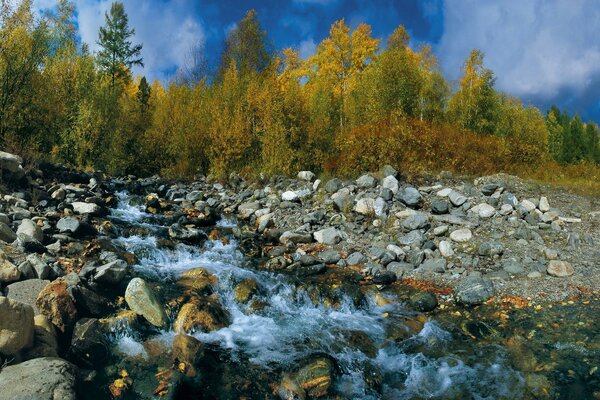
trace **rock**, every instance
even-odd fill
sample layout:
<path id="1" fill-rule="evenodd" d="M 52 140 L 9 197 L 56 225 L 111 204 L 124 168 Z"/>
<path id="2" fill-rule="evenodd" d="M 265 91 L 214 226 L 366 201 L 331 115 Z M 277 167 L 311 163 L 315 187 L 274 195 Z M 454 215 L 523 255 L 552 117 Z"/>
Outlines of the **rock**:
<path id="1" fill-rule="evenodd" d="M 440 241 L 440 242 L 438 246 L 440 253 L 443 257 L 452 257 L 454 254 L 451 243 L 448 241 L 443 240 L 445 241 Z"/>
<path id="2" fill-rule="evenodd" d="M 547 198 L 543 196 L 541 196 L 539 201 L 539 205 L 538 207 L 541 212 L 546 212 L 550 211 L 550 206 Z"/>
<path id="3" fill-rule="evenodd" d="M 97 235 L 97 230 L 93 226 L 86 222 L 81 221 L 74 217 L 64 217 L 58 221 L 56 226 L 60 233 L 69 233 L 78 238 Z"/>
<path id="4" fill-rule="evenodd" d="M 304 363 L 305 365 L 296 372 L 290 375 L 286 374 L 283 378 L 277 392 L 280 398 L 283 400 L 295 399 L 318 398 L 327 396 L 333 383 L 333 374 L 335 366 L 332 360 L 326 357 L 317 357 Z"/>
<path id="5" fill-rule="evenodd" d="M 9 153 L 0 150 L 0 173 L 4 174 L 6 172 L 12 174 L 19 173 L 22 169 L 21 165 L 23 161 L 20 156 Z"/>
<path id="6" fill-rule="evenodd" d="M 58 188 L 58 189 L 52 192 L 51 194 L 51 198 L 56 200 L 61 201 L 65 200 L 66 196 L 66 191 L 62 188 Z"/>
<path id="7" fill-rule="evenodd" d="M 71 204 L 75 213 L 80 214 L 87 214 L 96 216 L 103 214 L 102 209 L 99 205 L 93 203 L 79 202 L 73 202 Z"/>
<path id="8" fill-rule="evenodd" d="M 324 188 L 326 192 L 332 194 L 338 192 L 343 186 L 343 184 L 341 180 L 337 178 L 335 178 L 330 180 L 325 184 Z"/>
<path id="9" fill-rule="evenodd" d="M 355 252 L 353 253 L 347 257 L 346 261 L 348 265 L 360 265 L 365 263 L 368 262 L 368 258 L 366 256 L 359 252 Z"/>
<path id="10" fill-rule="evenodd" d="M 508 273 L 511 274 L 523 274 L 525 271 L 525 269 L 521 263 L 514 259 L 510 259 L 505 261 L 502 265 L 502 269 Z"/>
<path id="11" fill-rule="evenodd" d="M 36 240 L 40 243 L 43 239 L 43 234 L 39 226 L 34 222 L 30 219 L 23 219 L 17 230 L 17 235 L 21 234 L 27 236 Z"/>
<path id="12" fill-rule="evenodd" d="M 247 303 L 253 295 L 258 292 L 258 286 L 255 280 L 250 278 L 243 279 L 235 288 L 234 293 L 236 301 L 240 303 Z"/>
<path id="13" fill-rule="evenodd" d="M 512 213 L 514 209 L 511 205 L 507 204 L 503 204 L 500 209 L 500 214 L 504 216 L 508 215 Z"/>
<path id="14" fill-rule="evenodd" d="M 390 262 L 386 267 L 387 270 L 395 273 L 397 278 L 397 279 L 401 279 L 404 274 L 412 271 L 415 269 L 413 265 L 409 263 L 403 262 Z"/>
<path id="15" fill-rule="evenodd" d="M 398 177 L 398 171 L 393 167 L 389 165 L 384 165 L 383 169 L 382 167 L 381 173 L 383 176 L 384 177 L 392 176 L 394 177 Z"/>
<path id="16" fill-rule="evenodd" d="M 413 187 L 407 187 L 398 193 L 398 199 L 408 207 L 415 208 L 419 206 L 422 200 L 422 197 L 418 190 Z"/>
<path id="17" fill-rule="evenodd" d="M 489 196 L 493 195 L 499 187 L 499 185 L 494 183 L 487 183 L 489 184 L 485 184 L 481 187 L 481 191 L 483 195 Z"/>
<path id="18" fill-rule="evenodd" d="M 409 300 L 411 306 L 418 311 L 423 312 L 428 312 L 433 311 L 437 307 L 438 303 L 437 297 L 434 293 L 430 292 L 423 292 L 412 296 Z"/>
<path id="19" fill-rule="evenodd" d="M 340 242 L 344 239 L 342 232 L 335 228 L 330 227 L 321 230 L 314 233 L 314 238 L 317 242 L 325 244 L 332 245 L 336 244 Z"/>
<path id="20" fill-rule="evenodd" d="M 29 263 L 35 272 L 36 277 L 40 279 L 46 279 L 50 276 L 51 272 L 51 267 L 36 254 L 32 254 L 27 257 L 26 261 Z"/>
<path id="21" fill-rule="evenodd" d="M 559 255 L 558 251 L 554 249 L 548 248 L 544 248 L 544 255 L 547 260 L 554 260 L 558 259 Z"/>
<path id="22" fill-rule="evenodd" d="M 313 172 L 309 171 L 300 171 L 297 176 L 298 178 L 298 179 L 310 182 L 315 178 L 315 174 Z"/>
<path id="23" fill-rule="evenodd" d="M 285 244 L 292 243 L 296 244 L 297 243 L 311 243 L 314 237 L 310 233 L 298 232 L 286 231 L 281 235 L 279 239 L 280 243 Z"/>
<path id="24" fill-rule="evenodd" d="M 430 225 L 429 224 L 429 220 L 427 215 L 422 213 L 417 213 L 412 215 L 405 219 L 402 223 L 403 228 L 408 231 L 412 231 L 422 229 L 428 229 Z"/>
<path id="25" fill-rule="evenodd" d="M 388 285 L 394 283 L 397 279 L 397 275 L 392 271 L 384 270 L 380 270 L 375 273 L 372 278 L 372 282 L 377 285 Z"/>
<path id="26" fill-rule="evenodd" d="M 400 244 L 404 246 L 415 246 L 420 248 L 422 244 L 425 240 L 423 233 L 418 230 L 415 230 L 410 232 L 405 235 L 398 238 L 399 245 Z"/>
<path id="27" fill-rule="evenodd" d="M 449 195 L 453 190 L 450 188 L 446 188 L 442 189 L 437 192 L 436 191 L 436 196 L 444 198 L 448 197 Z"/>
<path id="28" fill-rule="evenodd" d="M 376 216 L 381 218 L 386 216 L 388 211 L 388 206 L 385 200 L 381 197 L 377 197 L 375 200 L 374 207 L 375 214 Z"/>
<path id="29" fill-rule="evenodd" d="M 447 225 L 440 225 L 442 226 L 435 227 L 433 230 L 434 237 L 435 236 L 442 236 L 446 234 L 448 232 L 449 228 Z"/>
<path id="30" fill-rule="evenodd" d="M 68 359 L 77 365 L 84 367 L 96 369 L 105 362 L 108 356 L 108 349 L 101 326 L 98 320 L 94 318 L 83 318 L 77 322 L 74 328 L 70 347 L 69 348 Z"/>
<path id="31" fill-rule="evenodd" d="M 95 282 L 102 284 L 113 285 L 113 286 L 120 285 L 125 277 L 126 277 L 129 270 L 129 266 L 127 264 L 124 260 L 115 260 L 97 268 L 93 278 Z"/>
<path id="32" fill-rule="evenodd" d="M 494 295 L 494 291 L 492 283 L 488 280 L 478 276 L 473 275 L 465 278 L 454 288 L 454 295 L 458 303 L 469 305 L 473 305 L 482 304 Z"/>
<path id="33" fill-rule="evenodd" d="M 359 177 L 356 181 L 356 183 L 359 188 L 366 188 L 366 189 L 370 188 L 374 188 L 377 184 L 377 179 L 372 176 L 368 174 L 366 174 Z"/>
<path id="34" fill-rule="evenodd" d="M 547 273 L 552 276 L 557 277 L 566 277 L 574 274 L 574 269 L 570 263 L 565 261 L 555 260 L 551 260 L 548 264 L 547 269 Z"/>
<path id="35" fill-rule="evenodd" d="M 368 216 L 375 216 L 375 199 L 371 198 L 362 198 L 356 202 L 356 204 L 354 208 L 354 211 L 360 214 Z"/>
<path id="36" fill-rule="evenodd" d="M 168 231 L 169 237 L 173 239 L 185 242 L 191 244 L 196 244 L 200 243 L 208 237 L 202 230 L 194 228 L 183 228 L 176 224 L 170 227 Z"/>
<path id="37" fill-rule="evenodd" d="M 339 211 L 346 212 L 352 209 L 354 198 L 350 193 L 349 188 L 342 188 L 331 196 L 331 200 L 333 201 L 335 208 Z"/>
<path id="38" fill-rule="evenodd" d="M 13 283 L 7 286 L 5 290 L 6 297 L 10 299 L 15 300 L 28 305 L 32 307 L 35 315 L 40 314 L 36 304 L 36 301 L 40 292 L 51 282 L 47 280 L 33 279 L 29 279 L 27 280 Z"/>
<path id="39" fill-rule="evenodd" d="M 131 280 L 128 285 L 125 292 L 125 299 L 130 309 L 134 311 L 139 315 L 143 316 L 148 322 L 157 327 L 161 328 L 166 327 L 168 323 L 168 319 L 163 307 L 152 290 L 143 279 L 136 277 Z"/>
<path id="40" fill-rule="evenodd" d="M 449 211 L 449 205 L 447 201 L 443 200 L 433 200 L 431 204 L 431 209 L 432 213 L 437 214 L 447 214 Z"/>
<path id="41" fill-rule="evenodd" d="M 260 203 L 257 201 L 253 202 L 249 202 L 243 203 L 238 206 L 238 212 L 239 216 L 243 219 L 249 219 L 260 207 Z"/>
<path id="42" fill-rule="evenodd" d="M 455 207 L 459 207 L 463 205 L 467 200 L 467 197 L 460 193 L 456 191 L 452 190 L 449 194 L 448 197 L 450 201 Z"/>
<path id="43" fill-rule="evenodd" d="M 0 222 L 0 240 L 9 243 L 11 243 L 17 239 L 17 236 L 7 224 L 3 222 Z"/>
<path id="44" fill-rule="evenodd" d="M 447 261 L 443 258 L 439 258 L 435 259 L 428 259 L 423 262 L 418 268 L 419 271 L 424 272 L 442 273 L 445 272 Z"/>
<path id="45" fill-rule="evenodd" d="M 176 333 L 184 334 L 191 333 L 198 331 L 205 332 L 209 332 L 224 328 L 230 324 L 230 316 L 226 309 L 217 301 L 208 297 L 197 303 L 187 303 L 183 305 L 178 314 L 175 322 L 173 328 Z"/>
<path id="46" fill-rule="evenodd" d="M 70 331 L 78 317 L 78 313 L 74 299 L 67 289 L 68 285 L 64 278 L 59 278 L 43 287 L 36 300 L 36 305 L 40 313 L 48 318 L 52 324 L 58 328 L 63 333 Z"/>
<path id="47" fill-rule="evenodd" d="M 185 372 L 187 376 L 195 376 L 196 374 L 195 367 L 200 361 L 204 353 L 204 344 L 197 339 L 191 336 L 183 334 L 177 334 L 173 341 L 172 350 L 171 354 L 174 361 L 174 365 L 178 365 L 180 363 L 185 363 L 188 370 Z"/>
<path id="48" fill-rule="evenodd" d="M 518 201 L 515 195 L 509 192 L 506 192 L 501 195 L 500 200 L 500 204 L 507 204 L 513 207 L 514 208 L 518 205 Z"/>
<path id="49" fill-rule="evenodd" d="M 536 208 L 535 204 L 528 200 L 525 199 L 521 201 L 520 206 L 524 208 L 527 212 L 531 212 L 536 209 Z"/>
<path id="50" fill-rule="evenodd" d="M 455 242 L 467 242 L 471 240 L 472 238 L 472 233 L 470 229 L 464 228 L 463 229 L 459 229 L 454 231 L 450 233 L 450 239 L 454 241 Z"/>
<path id="51" fill-rule="evenodd" d="M 486 203 L 482 203 L 474 207 L 479 217 L 484 219 L 493 217 L 496 213 L 496 209 L 492 206 Z"/>
<path id="52" fill-rule="evenodd" d="M 478 249 L 478 255 L 483 256 L 491 257 L 502 254 L 504 250 L 503 246 L 500 242 L 492 241 L 486 241 L 481 244 Z"/>
<path id="53" fill-rule="evenodd" d="M 109 299 L 98 293 L 93 291 L 82 285 L 78 285 L 69 287 L 69 291 L 75 300 L 80 316 L 94 317 L 104 315 L 113 308 L 113 306 Z"/>
<path id="54" fill-rule="evenodd" d="M 207 270 L 204 268 L 198 267 L 200 268 L 194 268 L 186 271 L 181 274 L 181 278 L 177 282 L 177 284 L 186 288 L 194 290 L 197 294 L 206 294 L 212 292 L 212 286 L 217 283 L 217 278 Z"/>
<path id="55" fill-rule="evenodd" d="M 289 201 L 291 202 L 298 201 L 303 198 L 308 197 L 311 193 L 312 192 L 308 189 L 301 189 L 303 190 L 291 191 L 287 191 L 282 194 L 281 198 L 285 201 Z"/>
<path id="56" fill-rule="evenodd" d="M 336 264 L 341 258 L 339 251 L 338 251 L 334 249 L 329 249 L 321 252 L 317 254 L 318 259 L 325 264 Z"/>
<path id="57" fill-rule="evenodd" d="M 9 261 L 4 253 L 0 249 L 0 283 L 5 284 L 17 281 L 21 278 L 21 271 L 13 263 Z"/>
<path id="58" fill-rule="evenodd" d="M 393 175 L 389 175 L 384 178 L 382 182 L 382 187 L 391 190 L 392 193 L 395 194 L 398 192 L 399 188 L 399 183 L 397 179 Z"/>
<path id="59" fill-rule="evenodd" d="M 76 400 L 77 396 L 75 391 L 78 372 L 76 367 L 72 364 L 62 359 L 50 357 L 45 357 L 41 358 L 37 358 L 18 364 L 5 367 L 0 374 L 0 400 Z"/>
<path id="60" fill-rule="evenodd" d="M 24 348 L 29 347 L 33 344 L 34 322 L 34 313 L 32 307 L 26 304 L 0 295 L 0 354 L 7 355 L 14 355 Z M 0 390 L 0 399 L 3 393 Z M 0 382 L 2 375 L 0 372 Z"/>
<path id="61" fill-rule="evenodd" d="M 55 328 L 45 315 L 36 315 L 34 318 L 34 341 L 33 339 L 34 346 L 26 351 L 24 355 L 26 359 L 30 359 L 44 357 L 58 357 L 58 343 Z"/>
<path id="62" fill-rule="evenodd" d="M 37 253 L 42 253 L 46 252 L 46 249 L 39 241 L 32 237 L 22 233 L 17 235 L 17 242 L 19 246 L 23 248 L 26 252 Z"/>

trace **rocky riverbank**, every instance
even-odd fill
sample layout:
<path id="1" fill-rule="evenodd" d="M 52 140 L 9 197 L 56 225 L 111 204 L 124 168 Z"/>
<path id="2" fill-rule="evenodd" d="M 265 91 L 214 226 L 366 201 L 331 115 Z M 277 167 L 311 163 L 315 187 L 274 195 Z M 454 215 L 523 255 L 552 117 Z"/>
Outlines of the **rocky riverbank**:
<path id="1" fill-rule="evenodd" d="M 102 389 L 92 398 L 140 398 L 129 369 L 136 368 L 112 347 L 135 348 L 156 366 L 146 394 L 176 398 L 207 393 L 227 376 L 242 387 L 208 399 L 251 393 L 256 398 L 274 394 L 282 398 L 356 398 L 342 393 L 365 393 L 357 398 L 393 398 L 400 393 L 412 393 L 407 381 L 385 370 L 393 354 L 404 356 L 406 341 L 426 336 L 428 316 L 461 315 L 508 303 L 533 309 L 577 301 L 596 301 L 600 284 L 598 241 L 599 202 L 503 175 L 468 180 L 443 173 L 409 184 L 391 167 L 350 180 L 318 180 L 312 172 L 302 170 L 296 178 L 268 177 L 250 183 L 233 174 L 224 184 L 202 178 L 190 183 L 175 183 L 157 178 L 113 178 L 44 164 L 39 170 L 24 171 L 17 156 L 0 153 L 3 183 L 0 204 L 0 321 L 0 393 L 0 399 L 73 399 L 82 385 L 99 385 Z M 549 398 L 558 392 L 535 367 L 507 376 L 531 398 Z M 493 338 L 496 332 L 481 314 L 476 325 L 460 325 L 461 335 Z M 272 324 L 284 342 L 254 344 L 259 338 L 243 336 Z M 296 331 L 286 340 L 290 319 L 298 317 L 324 338 L 308 339 L 310 332 Z M 350 368 L 360 371 L 363 388 L 342 389 Z M 519 348 L 521 331 L 511 333 L 506 348 Z M 287 343 L 292 358 L 283 362 L 277 348 Z M 585 370 L 592 378 L 591 394 L 598 395 L 596 371 Z M 227 366 L 240 364 L 253 367 L 233 373 Z M 456 390 L 477 390 L 465 383 Z M 244 356 L 229 353 L 243 347 Z M 438 398 L 454 398 L 449 391 Z M 363 320 L 348 320 L 357 313 Z"/>

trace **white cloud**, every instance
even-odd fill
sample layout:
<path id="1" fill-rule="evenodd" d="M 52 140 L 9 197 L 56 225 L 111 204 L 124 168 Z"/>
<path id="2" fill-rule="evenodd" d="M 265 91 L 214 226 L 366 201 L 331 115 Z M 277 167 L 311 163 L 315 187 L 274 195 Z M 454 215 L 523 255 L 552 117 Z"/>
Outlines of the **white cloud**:
<path id="1" fill-rule="evenodd" d="M 317 46 L 313 39 L 311 37 L 310 39 L 304 40 L 300 42 L 299 49 L 298 48 L 300 58 L 305 59 L 306 59 L 311 56 L 316 52 Z"/>
<path id="2" fill-rule="evenodd" d="M 172 77 L 168 74 L 183 64 L 191 49 L 195 46 L 204 44 L 206 39 L 203 27 L 189 12 L 189 3 L 185 0 L 160 1 L 124 0 L 124 6 L 129 18 L 130 27 L 135 28 L 135 36 L 132 40 L 134 44 L 143 43 L 142 55 L 145 64 L 144 68 L 134 67 L 134 73 L 146 75 L 150 80 L 158 79 L 165 81 Z M 83 42 L 87 43 L 92 51 L 98 51 L 97 39 L 99 27 L 105 23 L 105 14 L 110 8 L 111 0 L 82 0 L 77 2 L 79 33 Z M 56 5 L 57 0 L 36 0 L 35 5 L 40 9 L 51 8 Z"/>
<path id="3" fill-rule="evenodd" d="M 449 77 L 458 78 L 463 63 L 471 49 L 479 47 L 485 54 L 485 64 L 497 74 L 497 88 L 516 95 L 548 101 L 565 90 L 577 95 L 585 92 L 595 80 L 600 79 L 600 43 L 597 39 L 600 28 L 600 9 L 594 0 L 559 0 L 551 2 L 542 0 L 502 1 L 480 0 L 444 0 L 444 32 L 437 51 L 444 70 Z"/>

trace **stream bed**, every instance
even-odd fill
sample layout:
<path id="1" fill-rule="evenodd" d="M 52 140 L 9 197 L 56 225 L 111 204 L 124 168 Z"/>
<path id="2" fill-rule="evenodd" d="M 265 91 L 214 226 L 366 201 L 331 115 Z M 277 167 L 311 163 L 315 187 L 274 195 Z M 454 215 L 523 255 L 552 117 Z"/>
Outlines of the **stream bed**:
<path id="1" fill-rule="evenodd" d="M 361 284 L 351 271 L 331 266 L 317 274 L 295 275 L 272 272 L 260 268 L 260 260 L 245 255 L 232 232 L 237 222 L 224 218 L 219 222 L 214 235 L 202 245 L 163 245 L 161 239 L 169 226 L 158 216 L 145 213 L 134 197 L 121 192 L 119 204 L 112 212 L 111 220 L 122 234 L 112 242 L 137 256 L 133 274 L 144 279 L 159 293 L 170 320 L 169 329 L 158 329 L 115 316 L 108 318 L 110 355 L 107 365 L 98 369 L 93 383 L 101 382 L 100 388 L 89 392 L 90 399 L 112 399 L 110 385 L 123 386 L 119 397 L 126 399 L 174 398 L 181 399 L 269 399 L 273 398 L 390 399 L 598 399 L 600 395 L 600 303 L 594 299 L 536 307 L 515 307 L 511 305 L 489 304 L 470 309 L 450 306 L 438 307 L 427 313 L 415 311 L 409 301 L 419 290 L 401 283 L 382 287 Z M 226 325 L 210 331 L 195 331 L 189 334 L 202 345 L 191 366 L 174 359 L 172 350 L 178 336 L 175 330 L 177 312 L 190 298 L 190 290 L 179 283 L 186 273 L 201 267 L 213 277 L 210 288 L 194 294 L 218 303 L 228 316 Z"/>

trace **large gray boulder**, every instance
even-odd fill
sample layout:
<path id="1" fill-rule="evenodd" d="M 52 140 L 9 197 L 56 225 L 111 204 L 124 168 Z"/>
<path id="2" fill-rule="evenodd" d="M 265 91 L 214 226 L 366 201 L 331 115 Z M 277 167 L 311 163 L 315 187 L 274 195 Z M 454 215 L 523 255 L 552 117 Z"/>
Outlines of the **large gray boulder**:
<path id="1" fill-rule="evenodd" d="M 24 348 L 31 346 L 33 342 L 34 324 L 34 313 L 32 307 L 26 304 L 4 297 L 0 296 L 0 354 L 9 355 L 15 354 Z M 3 394 L 0 388 L 0 399 Z"/>
<path id="2" fill-rule="evenodd" d="M 143 279 L 136 277 L 130 281 L 125 292 L 125 299 L 131 310 L 144 317 L 148 322 L 157 327 L 165 327 L 168 323 L 168 319 L 164 309 L 153 291 Z"/>
<path id="3" fill-rule="evenodd" d="M 75 390 L 78 372 L 76 367 L 72 364 L 60 358 L 46 357 L 33 359 L 19 364 L 4 367 L 0 373 L 0 400 L 76 400 L 76 395 Z"/>
<path id="4" fill-rule="evenodd" d="M 469 276 L 462 280 L 454 289 L 454 295 L 458 303 L 469 305 L 475 305 L 482 304 L 494 295 L 494 290 L 493 285 L 490 281 L 479 276 Z"/>

